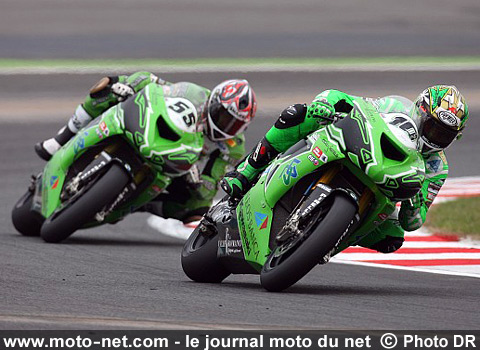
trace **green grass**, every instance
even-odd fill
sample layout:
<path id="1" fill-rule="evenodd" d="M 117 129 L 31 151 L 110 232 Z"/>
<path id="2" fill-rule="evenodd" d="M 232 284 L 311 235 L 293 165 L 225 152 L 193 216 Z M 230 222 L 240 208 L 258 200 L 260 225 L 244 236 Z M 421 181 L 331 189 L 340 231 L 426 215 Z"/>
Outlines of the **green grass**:
<path id="1" fill-rule="evenodd" d="M 431 208 L 427 215 L 426 227 L 435 232 L 447 234 L 457 234 L 463 236 L 469 236 L 475 239 L 480 239 L 480 197 L 475 197 L 471 198 L 463 198 L 438 204 Z"/>
<path id="2" fill-rule="evenodd" d="M 409 66 L 422 65 L 447 65 L 452 64 L 459 65 L 480 64 L 480 56 L 459 56 L 457 57 L 372 57 L 340 58 L 209 58 L 187 59 L 114 59 L 110 60 L 48 59 L 43 60 L 39 59 L 14 59 L 0 58 L 0 67 L 3 68 L 64 67 L 70 68 L 87 67 L 106 67 L 115 66 L 119 67 L 140 66 L 175 66 L 179 67 L 196 65 L 217 67 L 215 66 L 241 65 L 252 66 L 271 65 L 292 66 L 296 65 L 315 66 L 319 65 L 328 66 L 359 65 L 374 66 L 380 64 L 389 64 Z"/>

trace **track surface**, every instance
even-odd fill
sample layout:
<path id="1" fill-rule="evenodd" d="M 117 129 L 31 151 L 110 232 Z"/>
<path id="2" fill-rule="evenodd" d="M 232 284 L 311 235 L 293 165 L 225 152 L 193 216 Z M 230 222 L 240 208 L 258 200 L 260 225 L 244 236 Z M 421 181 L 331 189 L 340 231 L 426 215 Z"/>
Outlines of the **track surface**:
<path id="1" fill-rule="evenodd" d="M 371 0 L 367 2 L 351 0 L 323 1 L 309 0 L 253 0 L 233 1 L 205 0 L 200 2 L 193 0 L 160 1 L 148 0 L 65 0 L 3 0 L 0 15 L 0 57 L 22 58 L 124 58 L 261 57 L 305 57 L 422 55 L 476 55 L 480 54 L 478 22 L 480 6 L 477 0 L 402 0 Z"/>
<path id="2" fill-rule="evenodd" d="M 182 243 L 159 235 L 146 225 L 146 215 L 134 215 L 115 225 L 77 233 L 64 244 L 48 245 L 39 239 L 22 237 L 15 233 L 9 218 L 12 205 L 26 188 L 29 174 L 39 170 L 43 163 L 33 155 L 32 145 L 61 126 L 61 116 L 51 116 L 49 107 L 37 110 L 35 120 L 27 124 L 20 113 L 41 100 L 59 96 L 59 102 L 79 99 L 97 77 L 90 76 L 0 77 L 0 85 L 13 88 L 1 97 L 6 100 L 22 97 L 22 107 L 14 119 L 3 111 L 0 133 L 2 160 L 0 167 L 2 178 L 0 197 L 0 255 L 2 263 L 0 290 L 0 328 L 152 328 L 286 327 L 319 328 L 474 329 L 478 327 L 480 308 L 478 301 L 480 284 L 478 279 L 334 264 L 318 267 L 298 284 L 282 294 L 267 293 L 260 287 L 257 276 L 234 276 L 221 285 L 201 285 L 188 281 L 180 268 L 180 252 Z M 322 74 L 314 75 L 284 73 L 274 74 L 246 75 L 256 89 L 261 102 L 256 124 L 248 132 L 248 148 L 262 136 L 282 107 L 290 102 L 307 101 L 320 89 L 336 86 L 359 94 L 377 78 L 366 73 L 352 76 Z M 383 75 L 382 83 L 368 90 L 372 96 L 397 91 L 409 95 L 432 80 L 455 81 L 466 89 L 474 89 L 479 74 L 390 74 Z M 479 173 L 479 165 L 470 158 L 478 145 L 479 119 L 474 117 L 480 110 L 472 107 L 473 116 L 468 133 L 449 152 L 454 176 L 474 175 Z M 224 78 L 223 74 L 181 75 L 178 79 L 193 80 L 209 86 Z M 277 95 L 285 102 L 275 108 Z M 289 85 L 279 82 L 289 80 Z"/>

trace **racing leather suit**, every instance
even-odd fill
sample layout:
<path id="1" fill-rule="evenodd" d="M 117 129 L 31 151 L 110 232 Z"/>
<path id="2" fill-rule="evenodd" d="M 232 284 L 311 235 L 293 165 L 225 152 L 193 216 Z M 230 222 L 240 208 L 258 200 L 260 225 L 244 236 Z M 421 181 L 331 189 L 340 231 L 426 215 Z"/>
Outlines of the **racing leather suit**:
<path id="1" fill-rule="evenodd" d="M 243 166 L 248 162 L 256 169 L 264 168 L 273 158 L 277 154 L 284 151 L 309 134 L 335 121 L 334 114 L 339 112 L 344 113 L 349 113 L 353 107 L 354 99 L 362 99 L 362 97 L 353 96 L 337 90 L 326 90 L 319 94 L 310 105 L 298 104 L 290 106 L 283 111 L 274 125 L 266 134 L 254 150 L 238 168 L 240 174 Z M 365 247 L 372 248 L 385 253 L 393 252 L 401 246 L 404 240 L 404 231 L 414 231 L 423 225 L 428 210 L 446 179 L 448 174 L 448 165 L 444 151 L 432 154 L 422 155 L 425 163 L 426 177 L 421 191 L 411 200 L 403 201 L 400 207 L 373 231 L 362 239 L 358 244 Z M 377 110 L 382 113 L 397 112 L 409 114 L 409 107 L 402 101 L 407 99 L 397 96 L 391 96 L 377 99 L 365 98 L 374 104 Z M 259 157 L 257 150 L 267 149 L 263 154 L 272 154 L 268 157 Z M 391 243 L 382 244 L 387 241 Z"/>
<path id="2" fill-rule="evenodd" d="M 172 182 L 153 204 L 147 205 L 145 209 L 166 218 L 173 218 L 184 221 L 192 217 L 203 215 L 211 205 L 218 188 L 217 184 L 223 176 L 230 165 L 235 165 L 245 154 L 245 139 L 242 133 L 230 139 L 214 142 L 205 137 L 204 147 L 200 159 L 189 174 L 173 179 Z M 69 122 L 68 128 L 77 131 L 91 120 L 99 116 L 109 108 L 119 103 L 118 95 L 114 94 L 110 88 L 116 82 L 122 83 L 131 87 L 135 93 L 139 91 L 152 82 L 162 85 L 165 97 L 181 97 L 190 100 L 197 110 L 197 115 L 201 118 L 204 107 L 210 95 L 210 90 L 193 83 L 187 82 L 170 83 L 162 80 L 150 72 L 137 72 L 129 76 L 119 76 L 104 78 L 93 87 L 83 103 L 78 106 Z M 203 165 L 203 169 L 199 171 L 199 165 Z"/>

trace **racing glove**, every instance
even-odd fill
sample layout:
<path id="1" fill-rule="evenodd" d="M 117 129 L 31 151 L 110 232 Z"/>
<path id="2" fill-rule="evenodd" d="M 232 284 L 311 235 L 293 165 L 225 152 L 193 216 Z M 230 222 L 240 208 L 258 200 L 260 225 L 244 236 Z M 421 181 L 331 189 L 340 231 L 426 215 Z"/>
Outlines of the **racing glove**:
<path id="1" fill-rule="evenodd" d="M 332 123 L 336 121 L 335 116 L 335 110 L 333 106 L 329 103 L 327 99 L 323 98 L 318 98 L 313 100 L 311 104 L 307 107 L 307 111 L 306 118 L 313 118 L 317 119 L 318 124 L 322 125 L 326 125 Z"/>
<path id="2" fill-rule="evenodd" d="M 130 85 L 118 82 L 115 82 L 111 87 L 111 92 L 116 96 L 118 101 L 121 102 L 125 101 L 128 97 L 132 96 L 135 92 L 133 88 Z"/>
<path id="3" fill-rule="evenodd" d="M 221 186 L 224 191 L 233 198 L 240 199 L 251 187 L 259 175 L 277 155 L 279 152 L 272 146 L 265 136 L 256 146 L 252 152 L 247 156 L 245 160 L 238 165 L 235 171 L 227 173 L 221 181 Z"/>
<path id="4" fill-rule="evenodd" d="M 403 244 L 404 240 L 404 238 L 391 236 L 386 236 L 384 239 L 372 245 L 370 248 L 382 253 L 390 253 L 394 252 L 400 248 Z"/>

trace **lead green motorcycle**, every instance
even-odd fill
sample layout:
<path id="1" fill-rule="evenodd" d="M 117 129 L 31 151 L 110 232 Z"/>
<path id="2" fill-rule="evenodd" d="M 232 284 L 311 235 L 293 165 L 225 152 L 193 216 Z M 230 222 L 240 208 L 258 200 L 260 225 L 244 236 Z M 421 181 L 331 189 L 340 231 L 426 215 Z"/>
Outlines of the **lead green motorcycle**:
<path id="1" fill-rule="evenodd" d="M 111 108 L 84 128 L 57 152 L 46 165 L 42 173 L 32 177 L 32 182 L 27 191 L 16 204 L 12 212 L 12 220 L 15 227 L 21 234 L 29 236 L 41 236 L 46 242 L 59 242 L 65 239 L 78 229 L 92 227 L 108 223 L 112 224 L 117 222 L 127 215 L 137 210 L 157 196 L 171 181 L 171 177 L 185 174 L 198 159 L 203 146 L 203 133 L 197 130 L 198 118 L 194 105 L 186 99 L 164 97 L 162 87 L 152 83 L 125 101 Z"/>
<path id="2" fill-rule="evenodd" d="M 425 177 L 424 163 L 416 148 L 417 131 L 415 125 L 408 116 L 398 113 L 380 114 L 368 100 L 357 99 L 351 112 L 338 122 L 316 131 L 278 156 L 260 176 L 257 182 L 239 202 L 226 197 L 207 213 L 184 245 L 182 253 L 182 267 L 188 278 L 198 282 L 218 283 L 231 274 L 260 274 L 261 285 L 269 291 L 280 291 L 294 284 L 309 272 L 314 266 L 328 262 L 330 257 L 349 246 L 354 245 L 384 221 L 394 210 L 396 201 L 410 199 L 420 190 Z"/>

